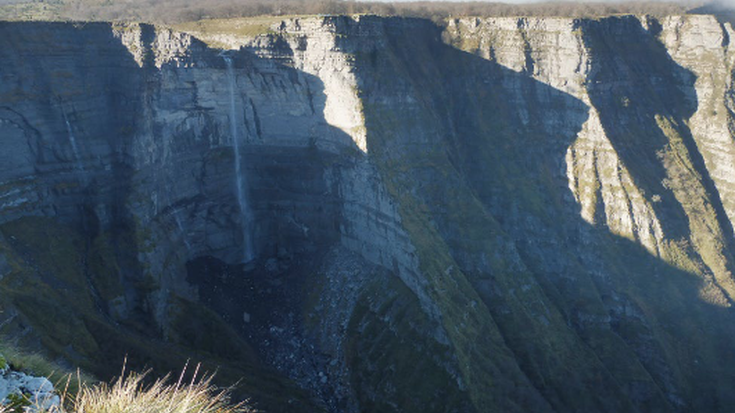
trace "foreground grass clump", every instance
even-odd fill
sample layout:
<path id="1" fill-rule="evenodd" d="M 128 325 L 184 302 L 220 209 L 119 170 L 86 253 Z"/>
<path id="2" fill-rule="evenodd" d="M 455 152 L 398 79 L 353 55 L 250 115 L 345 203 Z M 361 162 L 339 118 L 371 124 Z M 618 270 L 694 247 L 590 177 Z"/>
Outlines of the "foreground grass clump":
<path id="1" fill-rule="evenodd" d="M 184 382 L 185 371 L 175 384 L 169 384 L 168 377 L 157 380 L 151 385 L 145 385 L 146 374 L 135 374 L 123 375 L 110 385 L 104 384 L 99 384 L 91 386 L 83 386 L 76 398 L 70 402 L 69 413 L 207 413 L 249 413 L 255 411 L 242 404 L 231 404 L 227 390 L 218 390 L 212 383 L 212 376 L 207 376 L 197 381 L 197 370 L 190 382 Z"/>
<path id="2" fill-rule="evenodd" d="M 146 374 L 124 373 L 111 384 L 99 383 L 91 385 L 81 384 L 77 394 L 65 393 L 67 397 L 63 397 L 64 412 L 71 413 L 253 413 L 257 412 L 243 403 L 233 404 L 230 400 L 228 389 L 219 389 L 212 384 L 212 376 L 204 376 L 201 380 L 197 378 L 198 369 L 189 382 L 184 381 L 186 371 L 183 372 L 176 383 L 169 383 L 169 376 L 157 380 L 151 384 L 147 384 Z M 0 406 L 0 413 L 14 412 L 12 406 Z M 60 413 L 57 408 L 43 413 Z M 42 413 L 40 409 L 31 407 L 34 412 Z"/>

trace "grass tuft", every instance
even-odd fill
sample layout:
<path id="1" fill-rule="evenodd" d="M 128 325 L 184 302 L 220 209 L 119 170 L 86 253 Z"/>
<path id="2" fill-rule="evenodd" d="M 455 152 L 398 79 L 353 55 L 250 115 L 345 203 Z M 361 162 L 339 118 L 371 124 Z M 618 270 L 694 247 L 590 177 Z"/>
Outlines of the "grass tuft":
<path id="1" fill-rule="evenodd" d="M 201 379 L 197 379 L 199 367 L 198 365 L 190 382 L 183 381 L 187 370 L 185 368 L 175 384 L 169 384 L 169 376 L 157 380 L 151 385 L 145 385 L 146 374 L 131 373 L 126 376 L 124 372 L 121 377 L 109 385 L 104 383 L 91 386 L 83 386 L 75 400 L 71 401 L 71 413 L 246 413 L 255 412 L 243 403 L 230 404 L 229 389 L 219 390 L 212 383 L 213 376 L 204 375 Z"/>
<path id="2" fill-rule="evenodd" d="M 212 384 L 213 375 L 199 376 L 199 366 L 197 366 L 191 379 L 185 382 L 186 367 L 176 383 L 170 383 L 170 375 L 148 384 L 148 372 L 141 374 L 123 372 L 121 376 L 110 384 L 106 383 L 98 383 L 90 385 L 83 383 L 79 384 L 80 389 L 76 395 L 65 391 L 62 399 L 63 411 L 70 413 L 257 413 L 254 409 L 247 406 L 244 402 L 235 404 L 231 403 L 228 389 L 219 389 Z M 32 405 L 31 410 L 40 413 L 58 413 L 59 409 L 45 410 Z M 0 413 L 9 413 L 13 411 L 10 405 L 0 406 Z"/>

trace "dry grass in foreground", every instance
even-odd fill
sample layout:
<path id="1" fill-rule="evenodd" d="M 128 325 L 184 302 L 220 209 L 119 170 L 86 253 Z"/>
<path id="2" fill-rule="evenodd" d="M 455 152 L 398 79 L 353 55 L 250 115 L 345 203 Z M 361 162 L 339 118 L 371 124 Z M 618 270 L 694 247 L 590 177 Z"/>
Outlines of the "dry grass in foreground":
<path id="1" fill-rule="evenodd" d="M 185 369 L 176 383 L 171 384 L 168 376 L 149 385 L 145 383 L 146 374 L 124 373 L 111 384 L 101 383 L 90 385 L 82 384 L 76 396 L 62 397 L 65 413 L 254 413 L 257 412 L 243 403 L 234 404 L 230 402 L 229 389 L 219 389 L 212 384 L 212 376 L 206 376 L 198 379 L 198 367 L 191 380 L 184 383 Z M 6 410 L 0 407 L 0 413 L 12 413 L 13 409 Z M 58 409 L 53 409 L 50 413 L 59 413 Z M 31 411 L 41 412 L 31 406 Z"/>

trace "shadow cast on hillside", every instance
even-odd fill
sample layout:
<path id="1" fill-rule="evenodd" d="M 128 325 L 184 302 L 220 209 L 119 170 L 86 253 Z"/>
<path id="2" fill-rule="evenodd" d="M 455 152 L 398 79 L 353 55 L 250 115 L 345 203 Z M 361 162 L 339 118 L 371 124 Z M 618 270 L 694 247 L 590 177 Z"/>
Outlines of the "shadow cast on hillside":
<path id="1" fill-rule="evenodd" d="M 135 285 L 146 281 L 135 251 L 141 249 L 135 234 L 139 230 L 133 217 L 125 207 L 132 193 L 131 177 L 133 169 L 126 148 L 134 139 L 134 126 L 142 115 L 136 99 L 144 85 L 143 76 L 135 60 L 115 36 L 108 23 L 90 23 L 78 26 L 64 23 L 36 23 L 2 22 L 2 60 L 7 63 L 0 70 L 6 79 L 0 88 L 4 103 L 21 115 L 32 130 L 23 145 L 5 141 L 7 154 L 23 159 L 33 173 L 22 178 L 34 181 L 32 201 L 19 211 L 13 211 L 4 218 L 44 216 L 55 218 L 67 228 L 69 240 L 83 239 L 78 255 L 82 258 L 77 271 L 81 284 L 88 287 L 87 291 L 57 289 L 60 295 L 36 296 L 39 311 L 27 316 L 43 341 L 56 350 L 61 349 L 66 357 L 90 369 L 108 362 L 106 350 L 116 345 L 106 341 L 116 336 L 108 304 L 101 296 L 103 288 L 120 281 L 120 294 L 127 303 L 130 317 L 150 329 L 150 320 L 145 315 L 144 298 Z M 99 354 L 84 354 L 82 342 L 91 336 L 97 339 Z M 49 322 L 48 314 L 81 322 L 62 327 Z M 31 147 L 32 156 L 24 157 L 23 146 Z M 98 248 L 110 248 L 103 259 Z M 93 267 L 101 259 L 108 260 L 101 267 Z M 79 342 L 69 341 L 68 334 L 78 337 Z M 75 139 L 84 144 L 82 148 L 75 148 Z M 52 278 L 61 276 L 57 274 L 46 274 Z M 101 58 L 108 65 L 99 65 Z"/>
<path id="2" fill-rule="evenodd" d="M 384 179 L 400 182 L 400 188 L 423 202 L 457 262 L 483 298 L 524 373 L 553 408 L 563 411 L 572 408 L 617 411 L 668 411 L 691 403 L 695 408 L 713 412 L 733 401 L 724 389 L 734 382 L 726 367 L 735 362 L 726 349 L 735 337 L 730 326 L 732 311 L 702 301 L 703 279 L 655 258 L 640 245 L 609 233 L 604 226 L 591 226 L 580 217 L 579 207 L 569 190 L 565 169 L 567 152 L 587 119 L 587 106 L 579 100 L 533 79 L 528 73 L 518 72 L 441 44 L 439 29 L 395 18 L 382 25 L 390 40 L 384 51 L 357 51 L 362 94 L 365 103 L 370 155 L 380 163 L 410 170 Z M 686 214 L 669 189 L 660 184 L 667 176 L 656 154 L 666 142 L 654 119 L 658 113 L 676 118 L 681 135 L 717 211 L 724 233 L 732 232 L 685 123 L 696 107 L 692 75 L 674 63 L 651 33 L 644 32 L 637 19 L 613 18 L 585 22 L 585 40 L 592 50 L 590 98 L 601 113 L 601 119 L 611 142 L 636 182 L 648 195 L 661 194 L 661 203 L 654 206 L 668 237 L 689 237 Z M 555 372 L 538 319 L 522 323 L 523 315 L 508 315 L 514 299 L 506 277 L 518 277 L 529 270 L 543 290 L 545 306 L 551 305 L 565 318 L 567 327 L 598 357 L 571 374 Z M 628 380 L 620 367 L 636 359 L 653 379 L 649 384 Z M 476 198 L 484 205 L 483 216 L 463 217 L 451 209 L 473 204 Z M 505 270 L 501 273 L 487 261 L 498 254 L 506 254 Z M 512 247 L 499 240 L 495 252 L 482 246 L 489 238 L 512 241 Z M 477 227 L 488 232 L 478 238 Z M 538 329 L 540 334 L 518 333 Z M 466 198 L 455 202 L 458 193 Z"/>
<path id="3" fill-rule="evenodd" d="M 659 22 L 651 19 L 649 32 L 645 30 L 638 19 L 630 16 L 596 21 L 585 21 L 580 24 L 585 43 L 590 46 L 592 66 L 587 88 L 591 102 L 596 107 L 607 109 L 599 112 L 602 126 L 625 166 L 631 171 L 637 187 L 641 188 L 660 220 L 664 232 L 671 240 L 691 236 L 689 219 L 681 203 L 695 200 L 677 200 L 672 188 L 677 186 L 676 180 L 685 180 L 703 188 L 705 193 L 696 194 L 714 208 L 716 221 L 720 228 L 726 245 L 724 252 L 731 263 L 735 244 L 732 225 L 726 214 L 719 195 L 687 122 L 696 111 L 698 103 L 694 85 L 696 78 L 694 74 L 674 62 L 666 49 L 656 38 L 661 29 Z M 671 176 L 675 169 L 665 165 L 664 153 L 678 152 L 677 156 L 691 169 L 678 176 Z M 679 138 L 684 148 L 677 148 Z M 651 199 L 658 195 L 660 202 Z M 615 59 L 605 58 L 614 55 Z"/>
<path id="4" fill-rule="evenodd" d="M 228 386 L 239 380 L 246 393 L 269 411 L 294 411 L 293 400 L 305 411 L 318 411 L 304 391 L 259 361 L 250 346 L 214 314 L 178 298 L 167 290 L 184 280 L 161 280 L 154 271 L 175 271 L 165 265 L 201 256 L 224 255 L 239 249 L 245 224 L 237 208 L 233 137 L 247 142 L 241 153 L 248 176 L 256 224 L 254 230 L 263 262 L 288 246 L 288 254 L 302 254 L 325 248 L 338 238 L 341 205 L 324 174 L 328 165 L 352 163 L 319 151 L 318 139 L 359 152 L 349 136 L 327 124 L 323 117 L 326 98 L 321 80 L 245 50 L 232 53 L 237 79 L 236 116 L 241 136 L 229 136 L 230 105 L 226 66 L 220 52 L 194 39 L 187 62 L 197 61 L 197 68 L 182 69 L 174 61 L 155 67 L 156 28 L 140 25 L 141 50 L 124 45 L 115 30 L 134 33 L 135 27 L 114 29 L 108 22 L 77 25 L 58 23 L 1 23 L 3 67 L 0 72 L 11 79 L 21 79 L 15 71 L 22 71 L 29 82 L 8 82 L 0 86 L 0 93 L 23 121 L 12 118 L 13 124 L 31 125 L 20 138 L 33 137 L 29 142 L 11 142 L 10 149 L 32 147 L 35 189 L 41 193 L 36 210 L 19 214 L 51 215 L 71 228 L 69 234 L 82 239 L 80 272 L 89 290 L 36 299 L 37 311 L 25 315 L 40 337 L 55 353 L 83 366 L 105 380 L 120 373 L 114 362 L 126 359 L 129 369 L 153 368 L 160 375 L 182 367 L 194 354 Z M 272 119 L 280 104 L 312 111 L 293 121 L 317 134 L 299 144 L 268 143 L 268 139 L 289 134 L 302 138 L 281 120 Z M 49 327 L 44 311 L 57 317 L 82 321 L 71 342 Z M 196 76 L 207 71 L 212 75 L 215 101 L 202 102 L 196 81 L 210 82 L 210 76 Z M 96 342 L 96 354 L 81 351 L 82 338 Z M 162 306 L 171 324 L 182 318 L 183 325 L 160 326 Z M 166 89 L 160 82 L 167 75 L 177 87 Z M 49 39 L 54 39 L 57 53 L 48 53 Z M 277 310 L 279 303 L 266 302 L 260 304 Z M 117 287 L 119 281 L 124 304 L 120 306 Z M 80 148 L 73 149 L 72 132 Z"/>

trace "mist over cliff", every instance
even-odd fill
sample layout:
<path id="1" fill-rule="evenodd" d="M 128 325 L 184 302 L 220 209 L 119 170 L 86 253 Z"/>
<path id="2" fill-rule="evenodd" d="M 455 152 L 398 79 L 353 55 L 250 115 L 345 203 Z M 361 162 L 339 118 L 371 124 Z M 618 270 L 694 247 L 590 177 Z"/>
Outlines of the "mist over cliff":
<path id="1" fill-rule="evenodd" d="M 0 22 L 0 332 L 23 346 L 105 378 L 117 373 L 120 361 L 164 373 L 194 359 L 230 383 L 241 380 L 237 392 L 267 412 L 728 412 L 735 403 L 735 332 L 733 328 L 735 181 L 732 26 L 710 15 L 624 16 L 597 18 L 527 17 L 451 18 L 440 25 L 424 19 L 337 16 L 219 20 L 170 27 L 124 23 Z"/>

